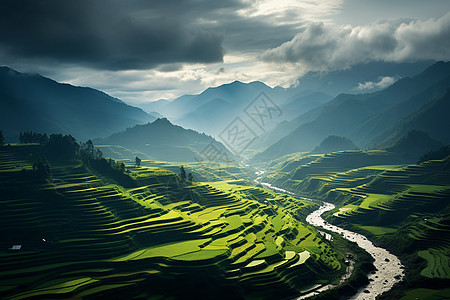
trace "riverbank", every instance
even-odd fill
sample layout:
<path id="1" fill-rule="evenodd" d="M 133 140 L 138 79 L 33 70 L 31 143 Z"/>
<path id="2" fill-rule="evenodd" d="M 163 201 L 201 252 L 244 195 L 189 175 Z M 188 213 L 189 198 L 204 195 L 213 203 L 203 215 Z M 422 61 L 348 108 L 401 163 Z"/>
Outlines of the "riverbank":
<path id="1" fill-rule="evenodd" d="M 333 232 L 337 233 L 346 239 L 357 244 L 361 248 L 371 255 L 374 260 L 373 264 L 376 269 L 368 274 L 368 284 L 358 290 L 356 294 L 348 299 L 365 300 L 374 299 L 378 296 L 388 291 L 396 284 L 404 278 L 404 267 L 399 258 L 385 249 L 374 245 L 371 241 L 367 239 L 364 235 L 347 230 L 331 224 L 325 221 L 320 215 L 335 208 L 334 204 L 323 202 L 320 208 L 308 215 L 306 221 L 310 224 L 316 227 L 320 227 Z M 261 179 L 264 172 L 260 172 L 258 178 L 254 181 L 265 187 L 280 192 L 293 193 L 274 186 L 270 184 L 261 182 Z M 333 286 L 327 285 L 310 293 L 301 296 L 295 299 L 302 299 L 319 294 L 316 292 L 323 292 L 329 290 Z"/>
<path id="2" fill-rule="evenodd" d="M 375 246 L 371 241 L 361 234 L 340 228 L 325 221 L 321 216 L 325 212 L 334 209 L 335 205 L 328 203 L 324 203 L 320 208 L 309 215 L 306 220 L 309 223 L 314 226 L 323 228 L 333 232 L 339 233 L 343 237 L 348 240 L 354 242 L 361 248 L 368 252 L 374 259 L 374 266 L 377 269 L 369 274 L 369 284 L 358 291 L 358 293 L 349 299 L 374 299 L 379 295 L 389 290 L 404 277 L 404 267 L 398 258 L 387 250 L 383 248 Z"/>

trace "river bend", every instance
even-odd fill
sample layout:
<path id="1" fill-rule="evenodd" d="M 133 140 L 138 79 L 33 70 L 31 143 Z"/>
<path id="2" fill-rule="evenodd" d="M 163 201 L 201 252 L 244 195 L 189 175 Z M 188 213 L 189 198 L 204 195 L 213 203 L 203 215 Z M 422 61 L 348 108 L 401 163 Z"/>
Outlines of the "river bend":
<path id="1" fill-rule="evenodd" d="M 392 288 L 396 283 L 403 279 L 404 275 L 404 267 L 398 258 L 387 250 L 383 248 L 375 246 L 371 241 L 367 239 L 364 235 L 340 228 L 325 221 L 321 216 L 324 212 L 329 211 L 335 208 L 333 204 L 325 202 L 321 202 L 324 203 L 316 210 L 307 216 L 306 221 L 310 224 L 316 227 L 321 227 L 325 229 L 339 234 L 344 238 L 355 243 L 369 253 L 374 259 L 373 265 L 377 269 L 368 275 L 369 280 L 369 284 L 363 287 L 353 296 L 349 299 L 362 300 L 369 300 L 373 299 Z M 265 187 L 275 191 L 287 193 L 292 195 L 293 193 L 283 189 L 274 186 L 268 183 L 260 182 L 261 176 L 265 172 L 261 171 L 256 174 L 260 176 L 254 181 Z M 332 287 L 331 285 L 327 285 L 322 288 L 302 296 L 296 299 L 303 299 L 318 293 Z M 312 200 L 305 198 L 301 198 L 307 200 Z"/>

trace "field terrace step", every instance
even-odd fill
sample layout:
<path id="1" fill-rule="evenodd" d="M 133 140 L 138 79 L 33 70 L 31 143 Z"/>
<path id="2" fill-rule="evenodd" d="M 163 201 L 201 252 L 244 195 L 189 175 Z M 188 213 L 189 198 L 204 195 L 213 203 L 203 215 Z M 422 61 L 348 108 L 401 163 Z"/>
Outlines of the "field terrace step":
<path id="1" fill-rule="evenodd" d="M 24 225 L 36 224 L 36 228 L 45 232 L 48 224 L 60 222 L 58 227 L 53 228 L 52 242 L 39 249 L 38 240 L 23 243 L 25 249 L 16 256 L 0 251 L 0 265 L 8 270 L 0 270 L 0 278 L 6 278 L 8 271 L 14 271 L 14 279 L 38 287 L 48 283 L 50 289 L 59 290 L 52 281 L 67 280 L 81 276 L 94 276 L 102 287 L 118 283 L 135 284 L 137 280 L 150 280 L 155 272 L 163 272 L 169 277 L 192 272 L 215 272 L 224 278 L 223 284 L 242 283 L 250 289 L 252 284 L 256 291 L 280 287 L 291 289 L 291 280 L 300 268 L 287 268 L 298 260 L 298 256 L 287 258 L 283 248 L 286 244 L 285 240 L 295 239 L 290 246 L 302 248 L 300 237 L 307 234 L 288 229 L 294 226 L 290 218 L 276 205 L 264 205 L 250 199 L 275 199 L 272 193 L 256 188 L 242 189 L 242 193 L 226 192 L 207 184 L 197 183 L 192 186 L 180 185 L 176 182 L 153 182 L 139 188 L 132 189 L 118 188 L 113 185 L 105 186 L 92 175 L 74 167 L 66 172 L 61 168 L 55 168 L 53 186 L 45 185 L 45 192 L 55 196 L 54 202 L 61 206 L 51 206 L 42 214 L 39 201 L 35 203 L 33 195 L 25 190 L 22 195 L 9 200 L 11 215 L 19 217 L 26 213 L 30 217 L 23 221 Z M 171 257 L 165 253 L 151 253 L 151 248 L 178 242 L 195 241 L 200 239 L 210 240 L 209 244 L 202 241 L 200 249 Z M 260 272 L 239 277 L 240 273 L 233 270 L 243 268 L 256 259 L 263 259 L 268 266 Z M 140 251 L 149 251 L 145 261 L 119 261 L 124 257 Z M 54 294 L 50 293 L 38 296 L 44 298 L 62 296 L 73 297 L 71 293 Z M 97 286 L 87 284 L 76 291 L 93 290 Z M 88 271 L 96 268 L 110 269 L 110 271 Z M 182 198 L 185 194 L 194 195 L 190 198 Z M 166 176 L 165 180 L 171 180 L 174 176 Z M 165 201 L 172 201 L 165 205 L 160 205 Z M 65 213 L 57 215 L 57 209 Z M 274 218 L 278 214 L 283 214 L 281 218 Z M 0 175 L 0 180 L 7 179 Z M 14 189 L 21 189 L 19 184 Z M 233 271 L 238 276 L 231 276 Z M 148 177 L 153 176 L 149 170 Z"/>
<path id="2" fill-rule="evenodd" d="M 199 195 L 198 204 L 199 204 L 206 207 L 217 206 L 223 206 L 231 204 L 238 202 L 238 200 L 234 197 L 228 194 L 226 194 L 209 186 L 204 186 L 201 188 L 195 189 L 195 192 Z"/>
<path id="3" fill-rule="evenodd" d="M 427 220 L 419 223 L 415 226 L 411 226 L 409 230 L 409 236 L 414 239 L 418 240 L 419 244 L 423 248 L 440 248 L 442 249 L 450 247 L 450 230 L 449 226 Z"/>

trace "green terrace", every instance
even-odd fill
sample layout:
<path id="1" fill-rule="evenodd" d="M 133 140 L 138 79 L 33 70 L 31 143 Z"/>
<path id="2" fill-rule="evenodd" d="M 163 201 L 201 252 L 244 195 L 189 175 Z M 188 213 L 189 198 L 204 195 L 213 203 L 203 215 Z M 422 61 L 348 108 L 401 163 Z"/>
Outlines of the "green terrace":
<path id="1" fill-rule="evenodd" d="M 388 164 L 395 163 L 397 158 L 391 157 L 384 151 L 341 151 L 310 159 L 303 157 L 296 157 L 285 164 L 279 163 L 277 166 L 281 171 L 268 176 L 269 180 L 276 185 L 309 197 L 323 200 L 337 204 L 337 208 L 329 213 L 327 218 L 331 222 L 343 225 L 348 224 L 381 241 L 391 249 L 404 254 L 404 260 L 422 260 L 426 265 L 416 272 L 427 278 L 450 279 L 450 267 L 448 261 L 450 253 L 450 157 L 440 160 L 430 160 L 417 165 Z M 288 172 L 282 171 L 295 162 L 303 162 Z"/>
<path id="2" fill-rule="evenodd" d="M 142 159 L 141 165 L 148 167 L 155 167 L 155 168 L 168 170 L 177 173 L 179 170 L 180 165 L 184 165 L 187 171 L 192 173 L 196 181 L 208 182 L 211 181 L 234 180 L 238 178 L 241 180 L 245 180 L 249 183 L 252 178 L 253 174 L 247 169 L 233 162 L 226 163 L 222 162 L 207 161 L 175 163 L 177 162 L 157 161 L 148 159 L 146 154 L 117 145 L 99 145 L 98 147 L 103 152 L 105 156 L 114 158 L 125 163 L 129 169 L 134 170 L 134 162 L 129 158 L 138 157 Z"/>
<path id="3" fill-rule="evenodd" d="M 343 255 L 335 251 L 329 241 L 324 240 L 313 228 L 303 223 L 304 217 L 318 206 L 314 203 L 231 180 L 198 183 L 184 182 L 173 172 L 153 166 L 138 167 L 127 164 L 127 174 L 136 182 L 135 186 L 126 188 L 78 161 L 50 161 L 52 174 L 48 180 L 31 177 L 32 164 L 39 155 L 40 147 L 36 146 L 0 147 L 0 190 L 1 196 L 0 225 L 0 294 L 2 299 L 89 297 L 119 297 L 124 294 L 139 297 L 176 297 L 198 293 L 203 297 L 209 295 L 214 298 L 236 297 L 241 298 L 275 298 L 293 296 L 318 283 L 337 280 L 344 271 L 342 267 Z M 209 281 L 211 286 L 202 291 L 188 287 Z"/>

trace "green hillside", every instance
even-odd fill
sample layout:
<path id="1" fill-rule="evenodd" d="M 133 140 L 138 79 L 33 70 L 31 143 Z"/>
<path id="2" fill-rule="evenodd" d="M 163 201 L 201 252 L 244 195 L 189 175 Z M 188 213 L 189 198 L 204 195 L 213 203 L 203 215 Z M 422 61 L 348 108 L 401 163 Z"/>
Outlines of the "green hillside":
<path id="1" fill-rule="evenodd" d="M 154 121 L 155 117 L 136 107 L 131 106 L 116 98 L 112 97 L 105 93 L 91 88 L 74 86 L 67 84 L 63 84 L 37 74 L 20 73 L 7 67 L 0 67 L 0 110 L 2 114 L 0 125 L 8 142 L 16 142 L 20 132 L 29 131 L 36 131 L 50 133 L 56 132 L 73 135 L 78 139 L 85 140 L 96 137 L 104 137 L 127 127 Z"/>
<path id="2" fill-rule="evenodd" d="M 407 133 L 408 131 L 419 130 L 427 133 L 431 136 L 439 141 L 447 144 L 450 143 L 448 116 L 447 112 L 450 111 L 450 90 L 447 90 L 442 96 L 433 99 L 428 103 L 424 104 L 423 106 L 412 114 L 402 119 L 398 122 L 379 134 L 376 138 L 377 141 L 383 140 L 382 141 L 381 145 L 391 143 Z"/>
<path id="3" fill-rule="evenodd" d="M 106 157 L 121 157 L 130 159 L 137 155 L 141 158 L 163 161 L 188 162 L 195 162 L 207 160 L 223 162 L 231 162 L 234 157 L 232 153 L 219 142 L 210 136 L 172 124 L 169 120 L 163 118 L 144 125 L 137 125 L 124 131 L 115 133 L 106 138 L 94 140 L 95 144 L 102 145 L 100 146 Z"/>
<path id="4" fill-rule="evenodd" d="M 365 94 L 341 94 L 332 100 L 298 118 L 297 127 L 274 143 L 262 152 L 255 155 L 253 160 L 262 162 L 275 159 L 284 155 L 297 152 L 310 151 L 324 139 L 331 135 L 344 136 L 350 138 L 358 147 L 373 147 L 378 150 L 387 138 L 396 137 L 389 142 L 392 144 L 412 130 L 420 130 L 445 143 L 449 142 L 448 130 L 449 124 L 445 113 L 448 109 L 448 96 L 446 92 L 449 87 L 450 62 L 438 62 L 428 68 L 423 72 L 411 78 L 407 77 L 399 80 L 384 90 Z"/>
<path id="5" fill-rule="evenodd" d="M 442 147 L 442 143 L 434 139 L 424 132 L 416 130 L 412 130 L 394 144 L 386 148 L 387 150 L 398 154 L 411 159 L 411 161 L 416 161 L 423 155 L 429 152 Z"/>
<path id="6" fill-rule="evenodd" d="M 0 294 L 2 299 L 49 298 L 81 297 L 86 298 L 136 297 L 153 298 L 221 298 L 225 299 L 254 298 L 275 298 L 292 296 L 314 285 L 338 278 L 343 271 L 341 264 L 343 257 L 311 227 L 303 224 L 304 217 L 318 205 L 252 186 L 241 185 L 239 181 L 219 181 L 208 183 L 194 183 L 183 181 L 173 172 L 156 167 L 136 167 L 127 163 L 124 173 L 105 172 L 96 159 L 85 163 L 77 159 L 49 160 L 51 174 L 49 178 L 39 178 L 32 166 L 46 150 L 40 145 L 0 146 L 0 192 L 2 196 L 0 215 Z"/>
<path id="7" fill-rule="evenodd" d="M 345 137 L 344 137 L 332 135 L 323 140 L 318 146 L 314 148 L 314 150 L 310 152 L 313 153 L 329 153 L 338 151 L 349 150 L 358 150 L 358 149 L 353 143 L 351 140 Z"/>
<path id="8" fill-rule="evenodd" d="M 401 156 L 385 151 L 347 151 L 312 157 L 312 161 L 306 156 L 289 161 L 287 165 L 280 163 L 272 168 L 267 178 L 276 185 L 309 197 L 335 203 L 338 207 L 329 213 L 327 218 L 329 222 L 361 232 L 401 257 L 406 264 L 407 280 L 402 283 L 400 289 L 393 290 L 386 298 L 403 296 L 403 290 L 409 290 L 408 295 L 421 295 L 421 290 L 414 290 L 420 287 L 427 290 L 430 295 L 439 295 L 450 282 L 450 266 L 448 262 L 450 251 L 450 155 L 440 159 L 426 160 L 417 165 L 409 165 L 401 164 Z M 446 152 L 441 150 L 430 153 L 430 157 Z M 287 167 L 298 162 L 294 169 Z"/>

